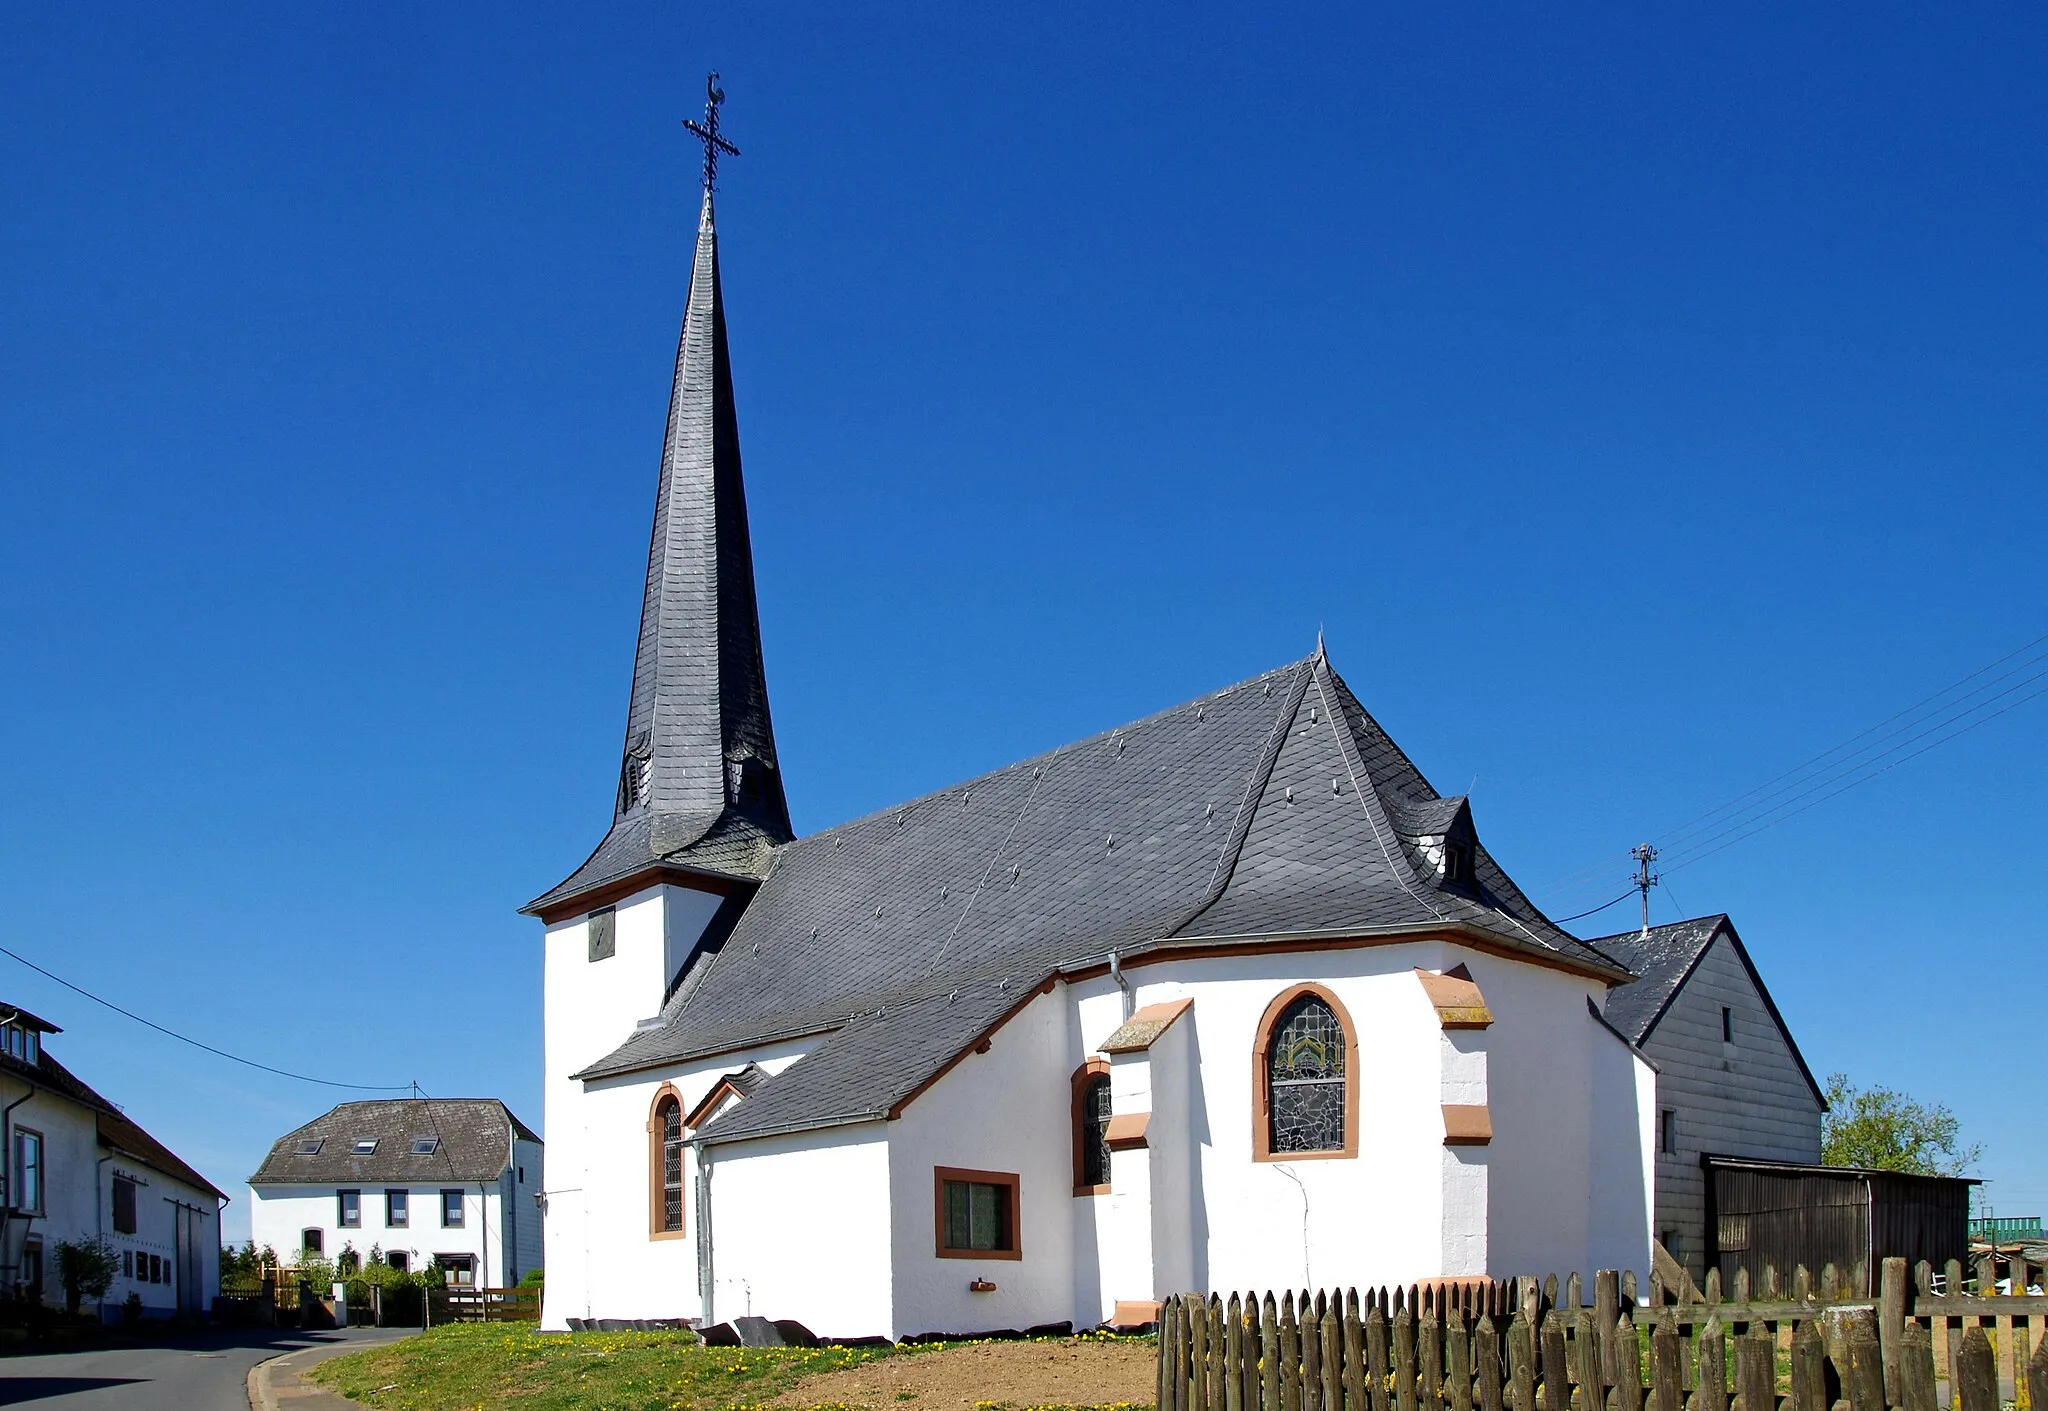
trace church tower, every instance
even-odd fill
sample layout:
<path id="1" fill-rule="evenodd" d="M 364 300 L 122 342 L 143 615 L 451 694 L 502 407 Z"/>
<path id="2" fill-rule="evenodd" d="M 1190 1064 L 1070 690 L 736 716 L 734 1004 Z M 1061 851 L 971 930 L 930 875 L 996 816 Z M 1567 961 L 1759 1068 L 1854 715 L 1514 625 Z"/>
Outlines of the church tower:
<path id="1" fill-rule="evenodd" d="M 703 124 L 689 124 L 706 145 L 704 194 L 663 444 L 633 675 L 609 829 L 591 856 L 559 885 L 521 909 L 544 922 L 544 1092 L 546 1129 L 555 1145 L 549 1181 L 565 1192 L 545 1204 L 545 1239 L 551 1255 L 621 1240 L 647 1241 L 646 1213 L 594 1204 L 582 1192 L 603 1188 L 598 1173 L 625 1158 L 609 1144 L 642 1139 L 637 1121 L 607 1123 L 593 1116 L 580 1075 L 661 1013 L 700 959 L 718 951 L 750 901 L 776 847 L 792 837 L 769 711 L 720 279 L 712 181 L 717 154 L 737 152 L 717 131 L 720 94 L 713 75 Z"/>
<path id="2" fill-rule="evenodd" d="M 762 876 L 772 847 L 793 837 L 776 754 L 765 677 L 719 268 L 712 185 L 716 153 L 737 151 L 717 135 L 716 88 L 703 127 L 691 124 L 707 142 L 706 178 L 687 305 L 676 359 L 655 506 L 631 692 L 610 830 L 590 858 L 567 879 L 524 909 L 546 917 L 581 899 L 670 875 L 743 885 Z"/>

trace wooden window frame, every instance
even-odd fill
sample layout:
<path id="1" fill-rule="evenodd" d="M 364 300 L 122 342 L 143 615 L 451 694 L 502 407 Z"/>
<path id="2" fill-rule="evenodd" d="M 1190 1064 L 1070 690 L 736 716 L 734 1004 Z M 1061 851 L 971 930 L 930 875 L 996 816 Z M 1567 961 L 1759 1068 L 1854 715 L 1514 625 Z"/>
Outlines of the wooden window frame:
<path id="1" fill-rule="evenodd" d="M 465 1192 L 460 1188 L 439 1188 L 440 1228 L 447 1229 L 459 1229 L 466 1228 Z M 454 1208 L 457 1218 L 452 1222 L 448 1219 L 450 1207 L 449 1198 L 452 1194 L 455 1198 Z"/>
<path id="2" fill-rule="evenodd" d="M 1285 989 L 1268 1004 L 1258 1023 L 1253 1055 L 1252 1154 L 1255 1163 L 1357 1158 L 1359 1148 L 1358 1055 L 1356 1027 L 1344 1005 L 1330 989 L 1318 983 L 1301 983 Z M 1270 1124 L 1270 1053 L 1280 1017 L 1299 999 L 1311 995 L 1328 1005 L 1344 1034 L 1344 1142 L 1339 1149 L 1308 1152 L 1273 1152 Z"/>
<path id="3" fill-rule="evenodd" d="M 1016 1173 L 945 1167 L 934 1167 L 934 1240 L 936 1257 L 946 1259 L 1004 1260 L 1016 1261 L 1022 1259 L 1020 1176 Z M 945 1186 L 948 1181 L 984 1184 L 1005 1188 L 1011 1248 L 1002 1250 L 953 1249 L 946 1245 Z"/>
<path id="4" fill-rule="evenodd" d="M 409 1228 L 410 1207 L 409 1188 L 388 1188 L 384 1190 L 385 1224 L 387 1229 L 400 1229 Z"/>
<path id="5" fill-rule="evenodd" d="M 649 1156 L 649 1239 L 654 1240 L 676 1240 L 688 1237 L 688 1180 L 684 1180 L 682 1190 L 682 1208 L 679 1212 L 677 1228 L 671 1230 L 664 1227 L 664 1144 L 662 1126 L 662 1112 L 665 1105 L 673 1102 L 679 1122 L 687 1128 L 685 1121 L 686 1106 L 679 1091 L 673 1084 L 664 1082 L 657 1090 L 650 1103 L 647 1125 Z"/>
<path id="6" fill-rule="evenodd" d="M 1110 1074 L 1110 1063 L 1104 1058 L 1091 1058 L 1072 1073 L 1070 1099 L 1070 1135 L 1072 1154 L 1073 1195 L 1078 1198 L 1112 1193 L 1111 1183 L 1091 1184 L 1085 1182 L 1084 1100 L 1088 1090 L 1098 1078 L 1106 1080 Z"/>
<path id="7" fill-rule="evenodd" d="M 336 1193 L 336 1202 L 337 1229 L 358 1229 L 362 1227 L 362 1191 L 358 1188 L 339 1188 Z M 349 1200 L 350 1196 L 354 1196 L 354 1216 L 350 1219 Z"/>

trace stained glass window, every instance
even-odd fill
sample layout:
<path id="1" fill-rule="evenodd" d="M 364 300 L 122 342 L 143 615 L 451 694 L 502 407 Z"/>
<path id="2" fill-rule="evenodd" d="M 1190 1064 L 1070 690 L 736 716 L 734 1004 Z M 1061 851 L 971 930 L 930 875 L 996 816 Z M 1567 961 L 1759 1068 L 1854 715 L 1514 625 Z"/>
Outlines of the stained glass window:
<path id="1" fill-rule="evenodd" d="M 1270 1150 L 1276 1154 L 1342 1150 L 1345 1144 L 1345 1035 L 1330 1005 L 1312 993 L 1293 1001 L 1273 1027 L 1268 1054 L 1268 1113 Z"/>
<path id="2" fill-rule="evenodd" d="M 1079 1184 L 1084 1187 L 1107 1186 L 1111 1180 L 1110 1153 L 1106 1143 L 1106 1133 L 1111 1113 L 1110 1078 L 1099 1074 L 1085 1081 L 1079 1096 L 1076 1139 L 1079 1144 Z"/>
<path id="3" fill-rule="evenodd" d="M 666 1233 L 682 1229 L 683 1207 L 683 1151 L 682 1118 L 679 1102 L 672 1098 L 663 1103 L 659 1111 L 661 1127 L 662 1197 L 662 1229 Z"/>

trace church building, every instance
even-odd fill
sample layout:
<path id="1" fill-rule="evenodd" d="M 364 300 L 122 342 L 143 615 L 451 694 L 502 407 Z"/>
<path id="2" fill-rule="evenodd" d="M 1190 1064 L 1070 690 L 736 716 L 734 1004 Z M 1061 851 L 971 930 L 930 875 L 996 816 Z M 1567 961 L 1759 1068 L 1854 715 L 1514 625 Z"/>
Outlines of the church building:
<path id="1" fill-rule="evenodd" d="M 613 820 L 591 857 L 524 910 L 545 925 L 545 1327 L 586 1319 L 793 1319 L 835 1338 L 1143 1321 L 1159 1297 L 1186 1288 L 1278 1288 L 1649 1265 L 1657 1073 L 1601 1011 L 1629 971 L 1545 918 L 1480 841 L 1467 799 L 1441 796 L 1360 703 L 1323 650 L 1101 734 L 803 838 L 791 828 L 763 664 L 711 192 L 707 183 L 672 390 Z"/>

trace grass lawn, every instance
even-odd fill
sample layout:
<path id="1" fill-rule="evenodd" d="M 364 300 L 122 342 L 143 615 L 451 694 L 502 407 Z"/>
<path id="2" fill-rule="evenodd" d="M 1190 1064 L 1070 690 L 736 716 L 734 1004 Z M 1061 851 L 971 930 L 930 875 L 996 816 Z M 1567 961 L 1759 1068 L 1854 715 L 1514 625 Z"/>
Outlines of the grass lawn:
<path id="1" fill-rule="evenodd" d="M 442 1327 L 404 1341 L 325 1361 L 311 1371 L 311 1380 L 362 1403 L 389 1411 L 460 1411 L 502 1407 L 512 1411 L 719 1411 L 762 1406 L 784 1395 L 801 1379 L 885 1360 L 900 1370 L 880 1392 L 896 1411 L 937 1411 L 944 1399 L 960 1405 L 959 1376 L 987 1376 L 991 1388 L 972 1393 L 981 1406 L 1033 1404 L 1037 1397 L 1004 1395 L 1008 1380 L 994 1364 L 974 1372 L 959 1362 L 975 1352 L 949 1343 L 908 1347 L 785 1349 L 704 1348 L 677 1334 L 626 1332 L 541 1335 L 532 1324 L 461 1324 Z M 1089 1339 L 1075 1339 L 1037 1350 L 1042 1357 L 1093 1358 Z M 930 1388 L 909 1372 L 925 1365 L 933 1371 Z M 975 1349 L 1029 1355 L 1029 1347 Z"/>

